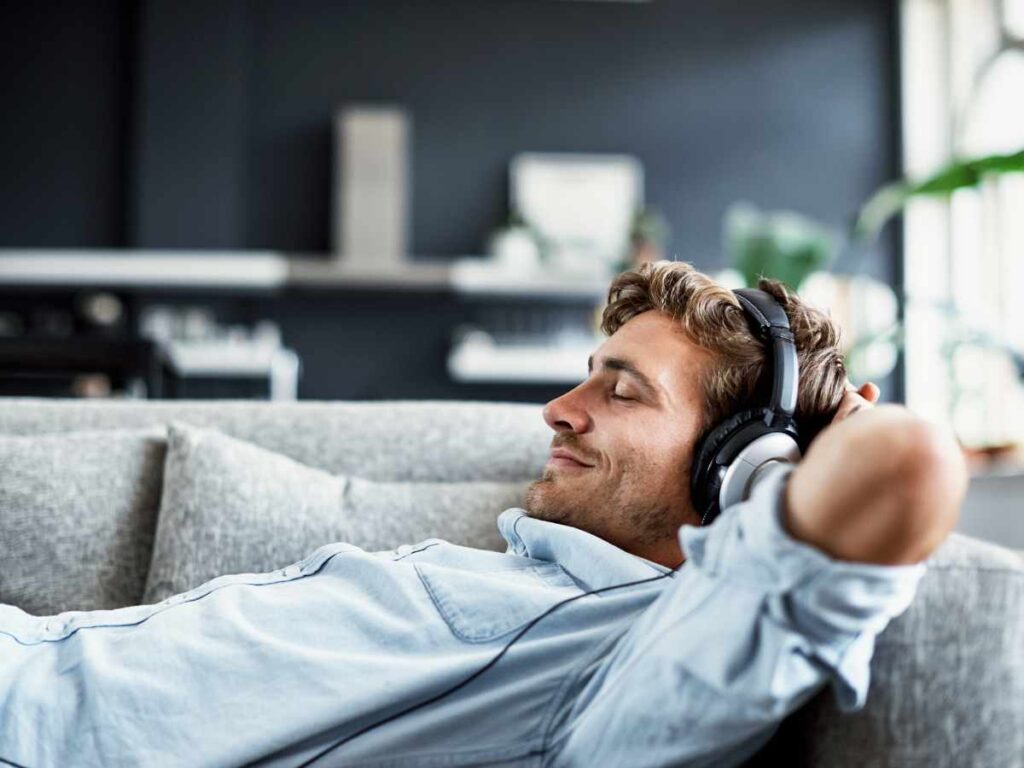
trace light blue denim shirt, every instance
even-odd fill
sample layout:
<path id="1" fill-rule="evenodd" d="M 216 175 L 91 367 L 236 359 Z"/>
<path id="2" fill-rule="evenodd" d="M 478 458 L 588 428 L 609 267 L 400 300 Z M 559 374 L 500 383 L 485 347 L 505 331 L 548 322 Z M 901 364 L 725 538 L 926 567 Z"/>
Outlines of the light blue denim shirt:
<path id="1" fill-rule="evenodd" d="M 508 552 L 480 551 L 434 540 L 373 554 L 343 543 L 322 547 L 299 563 L 273 573 L 222 577 L 156 605 L 39 617 L 0 605 L 0 758 L 24 766 L 298 766 L 343 738 L 443 692 L 487 665 L 530 620 L 565 599 L 592 590 L 654 577 L 667 571 L 578 529 L 531 518 L 512 508 L 498 518 Z M 729 766 L 743 761 L 769 738 L 779 720 L 830 680 L 845 709 L 864 703 L 874 638 L 911 600 L 924 566 L 887 567 L 837 562 L 787 536 L 779 521 L 780 494 L 788 472 L 779 471 L 758 486 L 751 500 L 728 509 L 712 527 L 680 529 L 687 564 L 665 578 L 578 599 L 559 608 L 527 631 L 492 668 L 453 693 L 381 725 L 328 752 L 315 766 Z"/>

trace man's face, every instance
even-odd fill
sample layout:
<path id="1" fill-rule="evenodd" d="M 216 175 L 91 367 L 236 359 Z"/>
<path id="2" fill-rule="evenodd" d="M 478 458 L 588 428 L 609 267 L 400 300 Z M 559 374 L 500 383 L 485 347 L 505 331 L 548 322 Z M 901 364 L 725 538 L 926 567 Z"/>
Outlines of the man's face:
<path id="1" fill-rule="evenodd" d="M 541 478 L 530 486 L 525 503 L 530 516 L 583 529 L 635 554 L 670 566 L 682 560 L 675 533 L 682 523 L 698 521 L 690 501 L 688 482 L 692 451 L 700 426 L 702 407 L 699 374 L 710 361 L 709 353 L 691 342 L 675 321 L 662 313 L 652 310 L 632 318 L 600 346 L 591 359 L 591 374 L 582 384 L 546 405 L 543 418 L 555 432 L 551 457 Z"/>

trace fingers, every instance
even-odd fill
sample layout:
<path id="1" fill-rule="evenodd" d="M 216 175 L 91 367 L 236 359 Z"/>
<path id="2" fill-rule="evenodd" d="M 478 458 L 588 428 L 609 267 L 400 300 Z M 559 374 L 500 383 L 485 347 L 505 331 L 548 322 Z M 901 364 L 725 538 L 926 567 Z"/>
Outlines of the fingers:
<path id="1" fill-rule="evenodd" d="M 880 389 L 872 382 L 867 382 L 858 389 L 857 391 L 859 395 L 872 404 L 876 404 L 880 396 Z"/>
<path id="2" fill-rule="evenodd" d="M 877 386 L 869 382 L 856 389 L 851 386 L 847 389 L 840 403 L 832 423 L 836 423 L 845 419 L 857 412 L 866 408 L 872 408 L 878 400 L 880 392 Z"/>
<path id="3" fill-rule="evenodd" d="M 881 390 L 872 382 L 868 382 L 857 388 L 847 380 L 844 395 L 834 416 L 831 423 L 835 424 L 862 410 L 873 408 L 879 400 Z"/>

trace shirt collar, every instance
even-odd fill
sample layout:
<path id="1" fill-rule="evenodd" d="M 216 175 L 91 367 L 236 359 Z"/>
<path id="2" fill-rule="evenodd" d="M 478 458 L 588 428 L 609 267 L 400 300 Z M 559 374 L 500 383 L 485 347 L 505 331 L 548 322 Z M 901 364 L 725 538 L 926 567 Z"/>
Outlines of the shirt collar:
<path id="1" fill-rule="evenodd" d="M 498 519 L 498 526 L 512 553 L 539 560 L 557 563 L 589 589 L 597 589 L 651 577 L 671 570 L 664 566 L 631 554 L 592 534 L 574 527 L 532 518 L 523 509 L 511 508 L 502 512 Z"/>

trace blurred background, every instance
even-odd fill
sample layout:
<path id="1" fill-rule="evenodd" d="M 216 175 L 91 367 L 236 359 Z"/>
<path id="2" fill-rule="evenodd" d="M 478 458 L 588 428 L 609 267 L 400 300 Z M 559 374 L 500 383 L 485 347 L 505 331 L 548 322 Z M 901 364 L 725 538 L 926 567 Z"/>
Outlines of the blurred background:
<path id="1" fill-rule="evenodd" d="M 609 277 L 625 267 L 654 258 L 685 259 L 736 288 L 766 274 L 786 281 L 839 320 L 853 379 L 879 381 L 884 396 L 954 427 L 980 472 L 1016 465 L 1024 432 L 1024 304 L 1014 294 L 1024 272 L 1024 0 L 631 0 L 88 0 L 37 2 L 6 1 L 0 13 L 0 394 L 81 397 L 337 399 L 423 398 L 546 401 L 582 379 Z"/>

